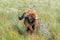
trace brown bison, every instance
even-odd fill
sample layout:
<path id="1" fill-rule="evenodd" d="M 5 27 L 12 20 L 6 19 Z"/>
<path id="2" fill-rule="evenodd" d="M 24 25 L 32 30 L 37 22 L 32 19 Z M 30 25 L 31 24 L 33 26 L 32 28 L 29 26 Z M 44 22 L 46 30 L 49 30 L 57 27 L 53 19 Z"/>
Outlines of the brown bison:
<path id="1" fill-rule="evenodd" d="M 26 9 L 25 10 L 22 15 L 22 16 L 19 17 L 19 20 L 22 20 L 24 17 L 24 23 L 26 31 L 27 32 L 33 33 L 36 32 L 37 27 L 38 23 L 38 19 L 37 21 L 38 18 L 36 14 L 37 14 L 35 10 L 32 10 L 28 8 Z"/>

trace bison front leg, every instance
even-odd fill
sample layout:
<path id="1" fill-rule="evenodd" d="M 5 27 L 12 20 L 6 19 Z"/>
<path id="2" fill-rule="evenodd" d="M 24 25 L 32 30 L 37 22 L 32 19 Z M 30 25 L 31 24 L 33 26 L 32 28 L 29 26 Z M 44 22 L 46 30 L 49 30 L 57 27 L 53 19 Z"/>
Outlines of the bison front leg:
<path id="1" fill-rule="evenodd" d="M 36 20 L 33 25 L 32 27 L 33 29 L 33 33 L 35 33 L 37 29 L 38 21 Z"/>
<path id="2" fill-rule="evenodd" d="M 35 25 L 31 28 L 33 28 L 33 31 L 31 32 L 35 33 L 37 28 L 37 26 Z"/>

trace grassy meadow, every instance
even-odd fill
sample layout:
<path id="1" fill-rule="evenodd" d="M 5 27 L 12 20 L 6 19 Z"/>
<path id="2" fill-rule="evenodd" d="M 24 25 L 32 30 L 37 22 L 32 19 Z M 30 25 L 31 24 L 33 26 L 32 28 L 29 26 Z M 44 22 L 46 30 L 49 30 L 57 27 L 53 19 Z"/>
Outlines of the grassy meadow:
<path id="1" fill-rule="evenodd" d="M 39 36 L 39 34 L 33 35 L 25 35 L 24 32 L 24 27 L 23 20 L 21 21 L 18 20 L 18 16 L 22 15 L 23 12 L 25 8 L 31 8 L 36 10 L 37 12 L 38 17 L 39 15 L 39 21 L 41 21 L 45 23 L 47 29 L 50 33 L 52 38 L 50 39 L 53 40 L 60 40 L 60 0 L 0 0 L 0 40 L 45 40 L 44 36 Z"/>

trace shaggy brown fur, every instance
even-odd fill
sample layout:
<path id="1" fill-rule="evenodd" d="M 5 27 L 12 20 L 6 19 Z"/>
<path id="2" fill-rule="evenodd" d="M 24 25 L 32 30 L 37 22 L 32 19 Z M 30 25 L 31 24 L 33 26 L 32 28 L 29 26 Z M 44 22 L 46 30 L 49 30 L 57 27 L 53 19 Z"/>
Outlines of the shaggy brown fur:
<path id="1" fill-rule="evenodd" d="M 23 15 L 19 17 L 19 20 L 22 20 L 24 17 L 24 23 L 26 31 L 27 32 L 35 33 L 37 28 L 38 22 L 37 18 L 38 20 L 38 18 L 36 14 L 36 11 L 34 10 L 32 10 L 28 8 L 24 10 Z"/>

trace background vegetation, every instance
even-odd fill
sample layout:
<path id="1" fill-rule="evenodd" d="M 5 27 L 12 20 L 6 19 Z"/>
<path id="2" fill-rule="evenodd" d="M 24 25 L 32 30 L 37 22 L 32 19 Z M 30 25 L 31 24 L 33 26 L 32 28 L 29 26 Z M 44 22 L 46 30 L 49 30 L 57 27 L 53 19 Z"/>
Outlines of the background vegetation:
<path id="1" fill-rule="evenodd" d="M 23 21 L 19 21 L 18 19 L 18 15 L 19 17 L 23 12 L 25 8 L 31 8 L 36 10 L 40 20 L 38 21 L 41 21 L 45 23 L 47 28 L 50 32 L 52 37 L 52 40 L 60 40 L 60 0 L 0 0 L 0 40 L 45 40 L 43 36 L 39 36 L 38 34 L 36 35 L 26 35 L 23 33 L 24 29 Z M 20 32 L 22 33 L 19 33 Z"/>

